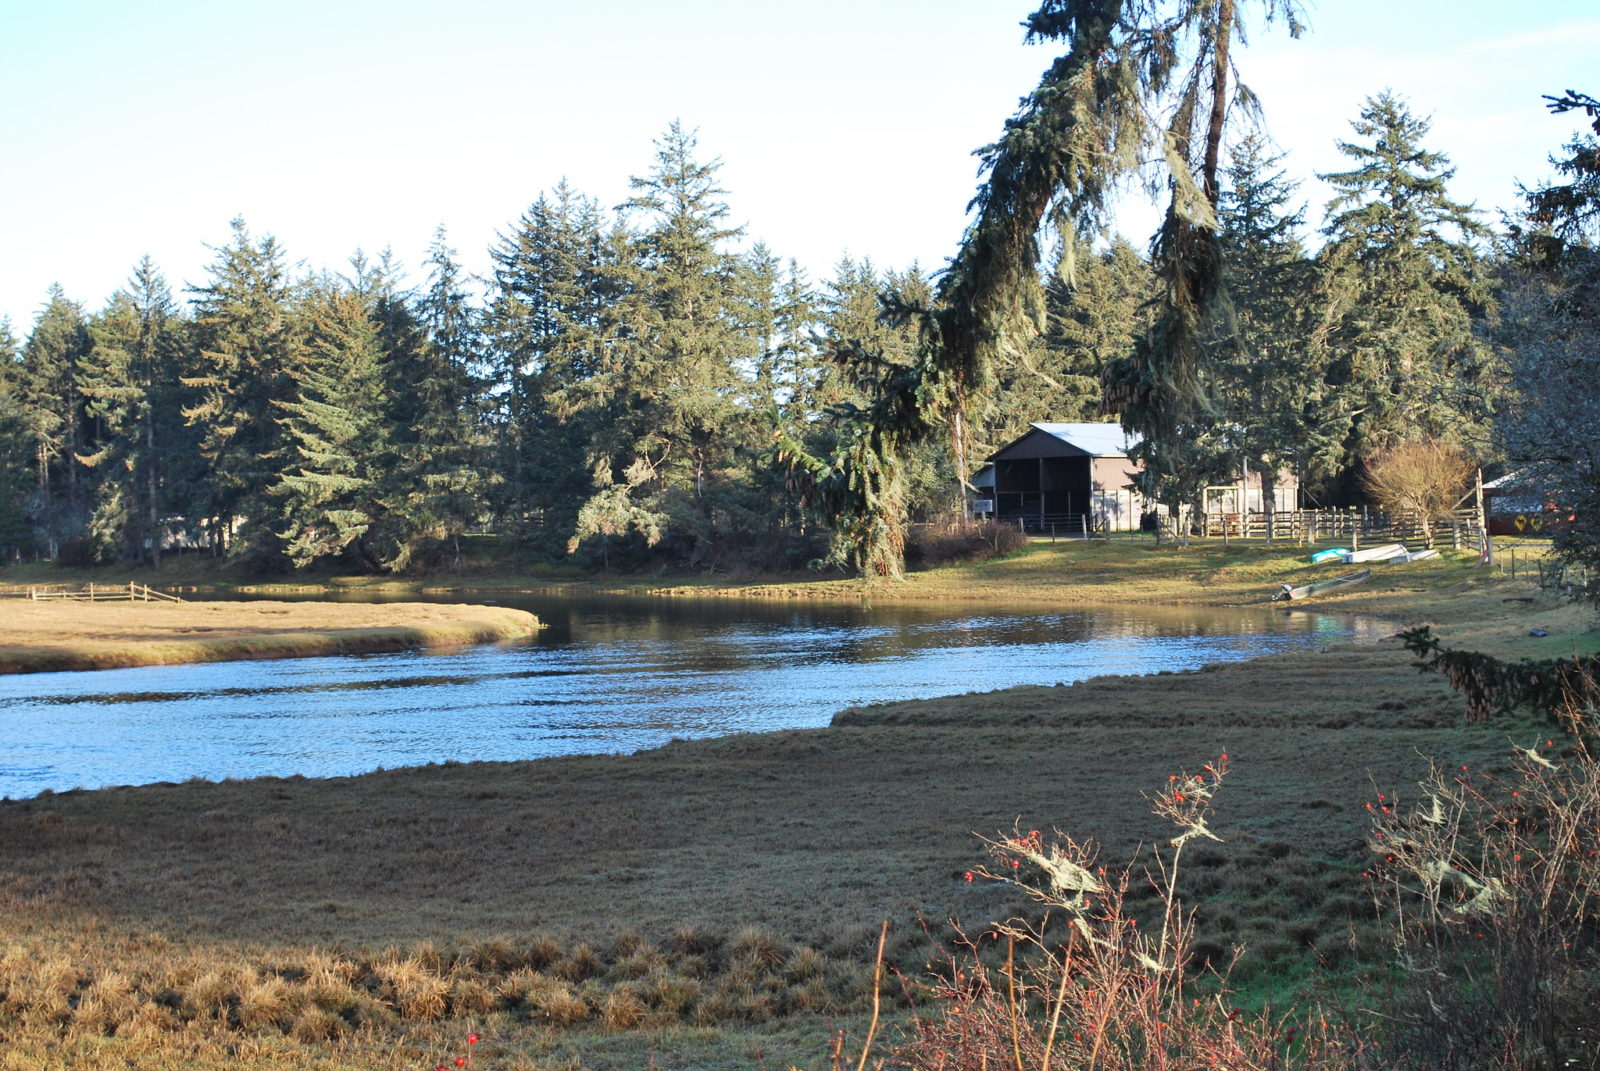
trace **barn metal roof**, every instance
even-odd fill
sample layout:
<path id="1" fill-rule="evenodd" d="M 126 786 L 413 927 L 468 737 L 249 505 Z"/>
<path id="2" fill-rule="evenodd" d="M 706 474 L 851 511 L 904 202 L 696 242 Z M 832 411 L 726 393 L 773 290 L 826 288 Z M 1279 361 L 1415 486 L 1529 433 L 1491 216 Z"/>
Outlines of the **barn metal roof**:
<path id="1" fill-rule="evenodd" d="M 1123 456 L 1140 441 L 1140 436 L 1126 432 L 1118 423 L 1071 423 L 1033 422 L 1032 427 L 1092 456 L 1100 457 Z"/>

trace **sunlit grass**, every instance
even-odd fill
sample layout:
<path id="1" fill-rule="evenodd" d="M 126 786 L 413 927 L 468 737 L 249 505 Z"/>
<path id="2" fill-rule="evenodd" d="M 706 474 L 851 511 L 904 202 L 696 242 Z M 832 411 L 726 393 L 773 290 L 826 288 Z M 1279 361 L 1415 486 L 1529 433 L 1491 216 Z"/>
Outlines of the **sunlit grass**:
<path id="1" fill-rule="evenodd" d="M 841 713 L 831 729 L 680 742 L 639 755 L 424 767 L 339 779 L 270 778 L 64 793 L 0 803 L 0 1026 L 9 1041 L 0 1066 L 435 1067 L 479 1032 L 481 1067 L 828 1067 L 835 1030 L 860 1040 L 879 922 L 891 921 L 888 964 L 912 985 L 937 965 L 934 942 L 954 918 L 970 931 L 1030 909 L 1012 892 L 962 880 L 983 853 L 976 837 L 1025 824 L 1089 832 L 1111 857 L 1129 857 L 1158 834 L 1138 793 L 1184 763 L 1228 751 L 1234 767 L 1213 826 L 1224 842 L 1194 851 L 1184 873 L 1206 962 L 1244 951 L 1233 979 L 1244 1007 L 1282 1007 L 1310 984 L 1351 985 L 1369 969 L 1374 921 L 1365 889 L 1367 803 L 1376 785 L 1405 791 L 1435 758 L 1496 775 L 1512 741 L 1540 729 L 1516 718 L 1464 727 L 1461 701 L 1391 644 L 1267 658 L 1198 671 L 882 705 Z M 1101 544 L 1038 543 L 1007 559 L 914 575 L 903 598 L 1043 603 L 1261 601 L 1285 578 L 1311 574 L 1303 547 L 1201 544 L 1185 549 L 1132 540 Z M 1436 622 L 1448 638 L 1509 656 L 1552 657 L 1584 641 L 1591 618 L 1530 583 L 1448 553 L 1443 560 L 1378 570 L 1373 583 L 1316 606 Z M 852 582 L 833 582 L 829 597 L 860 597 Z M 764 593 L 813 598 L 819 589 L 797 586 Z M 1134 893 L 1132 911 L 1154 910 L 1148 893 Z"/>
<path id="2" fill-rule="evenodd" d="M 167 603 L 41 601 L 0 599 L 0 672 L 19 672 L 96 669 L 148 665 L 398 651 L 424 647 L 451 647 L 524 638 L 537 631 L 538 621 L 525 611 L 507 608 L 421 604 Z"/>

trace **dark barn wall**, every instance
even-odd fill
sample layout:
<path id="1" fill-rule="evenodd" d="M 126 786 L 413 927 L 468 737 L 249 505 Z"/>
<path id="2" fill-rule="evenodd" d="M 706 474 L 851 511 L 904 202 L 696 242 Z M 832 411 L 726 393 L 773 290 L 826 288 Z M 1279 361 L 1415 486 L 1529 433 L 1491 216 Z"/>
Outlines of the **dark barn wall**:
<path id="1" fill-rule="evenodd" d="M 997 515 L 1001 517 L 1055 515 L 1088 512 L 1091 499 L 1091 459 L 1082 455 L 1075 457 L 1016 458 L 995 461 L 995 496 Z"/>

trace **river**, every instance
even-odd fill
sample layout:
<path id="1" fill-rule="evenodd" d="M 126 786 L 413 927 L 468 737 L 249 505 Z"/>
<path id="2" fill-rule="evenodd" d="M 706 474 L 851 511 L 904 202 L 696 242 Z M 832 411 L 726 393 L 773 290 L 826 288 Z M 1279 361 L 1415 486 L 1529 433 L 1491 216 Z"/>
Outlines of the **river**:
<path id="1" fill-rule="evenodd" d="M 299 774 L 322 777 L 432 762 L 523 759 L 575 753 L 629 752 L 681 738 L 824 726 L 840 708 L 868 703 L 1071 681 L 1106 673 L 1149 673 L 1374 637 L 1387 629 L 1380 621 L 1283 611 L 1102 608 L 1043 613 L 1037 608 L 893 606 L 631 599 L 562 599 L 501 598 L 537 614 L 547 626 L 535 640 L 442 653 L 421 652 L 0 676 L 0 796 L 155 782 Z"/>

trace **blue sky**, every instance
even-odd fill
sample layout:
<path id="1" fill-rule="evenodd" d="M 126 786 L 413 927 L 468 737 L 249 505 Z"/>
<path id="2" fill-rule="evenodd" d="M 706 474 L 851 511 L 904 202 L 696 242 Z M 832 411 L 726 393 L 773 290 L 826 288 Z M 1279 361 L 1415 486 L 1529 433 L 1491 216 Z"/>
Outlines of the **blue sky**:
<path id="1" fill-rule="evenodd" d="M 417 278 L 424 248 L 440 223 L 470 270 L 487 269 L 486 247 L 543 191 L 563 178 L 609 207 L 627 197 L 627 177 L 649 168 L 654 141 L 675 118 L 698 131 L 704 157 L 720 157 L 735 223 L 822 279 L 845 251 L 885 266 L 939 266 L 958 243 L 977 176 L 973 150 L 992 138 L 1056 52 L 1052 46 L 1023 46 L 1019 23 L 1031 6 L 993 0 L 817 0 L 788 6 L 718 0 L 616 0 L 607 6 L 530 0 L 256 2 L 0 0 L 0 311 L 24 335 L 52 282 L 94 309 L 123 283 L 140 254 L 151 253 L 177 290 L 200 280 L 233 215 L 274 236 L 307 268 L 341 268 L 357 246 L 373 254 L 389 245 Z M 1546 156 L 1581 127 L 1575 117 L 1548 117 L 1538 97 L 1570 87 L 1600 93 L 1600 15 L 1589 0 L 1532 0 L 1511 8 L 1484 0 L 1325 0 L 1307 10 L 1312 33 L 1294 42 L 1279 28 L 1257 30 L 1239 65 L 1267 107 L 1267 122 L 1316 217 L 1327 194 L 1310 176 L 1344 166 L 1334 149 L 1366 96 L 1391 88 L 1434 122 L 1430 145 L 1456 164 L 1455 196 L 1489 209 L 1511 204 L 1516 184 L 1547 177 Z M 1130 204 L 1124 226 L 1140 242 L 1153 213 Z"/>

